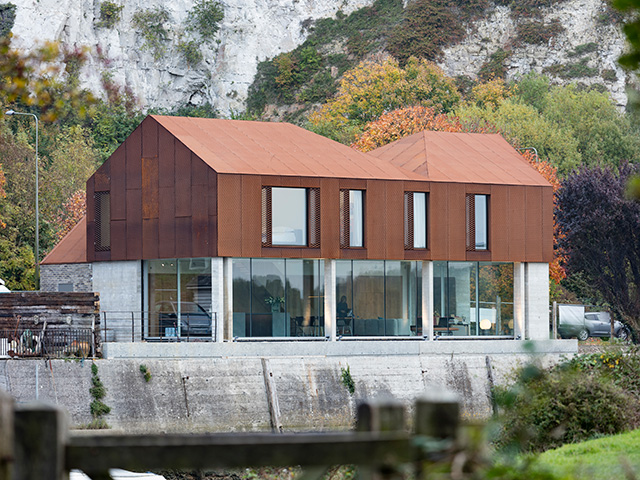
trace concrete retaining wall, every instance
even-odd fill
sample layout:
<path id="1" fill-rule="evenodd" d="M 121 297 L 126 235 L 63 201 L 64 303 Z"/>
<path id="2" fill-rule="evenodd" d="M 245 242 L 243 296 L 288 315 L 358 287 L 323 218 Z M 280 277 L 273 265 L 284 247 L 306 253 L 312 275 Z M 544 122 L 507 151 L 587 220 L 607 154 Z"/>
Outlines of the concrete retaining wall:
<path id="1" fill-rule="evenodd" d="M 322 342 L 329 354 L 318 355 L 295 353 L 276 350 L 274 345 L 262 345 L 264 353 L 275 353 L 269 356 L 255 355 L 257 344 L 222 344 L 236 351 L 234 356 L 175 359 L 126 358 L 97 360 L 99 375 L 108 391 L 104 402 L 113 409 L 106 419 L 114 429 L 130 432 L 262 431 L 271 429 L 272 421 L 279 421 L 285 431 L 343 429 L 352 426 L 357 401 L 383 395 L 393 395 L 410 405 L 423 391 L 444 387 L 455 391 L 463 398 L 463 416 L 481 418 L 490 415 L 489 388 L 487 358 L 490 362 L 493 379 L 500 384 L 515 365 L 529 361 L 522 342 L 501 342 L 507 351 L 455 353 L 462 342 L 442 342 L 444 346 L 429 353 L 399 354 L 386 342 L 388 354 L 357 354 L 364 346 L 357 342 Z M 52 361 L 50 367 L 41 360 L 5 360 L 0 362 L 0 385 L 20 402 L 33 401 L 36 395 L 36 368 L 39 399 L 59 404 L 68 409 L 73 425 L 80 426 L 89 422 L 91 361 Z M 539 361 L 557 362 L 561 350 L 568 352 L 577 348 L 576 341 L 544 342 L 537 347 Z M 351 397 L 341 379 L 341 369 L 348 367 L 355 385 L 355 394 Z M 270 412 L 267 381 L 278 406 L 275 419 Z M 140 364 L 145 364 L 152 374 L 151 382 L 146 383 L 140 370 Z M 346 354 L 335 349 L 335 344 L 351 348 L 355 354 Z M 296 343 L 311 350 L 321 348 L 310 344 Z M 203 344 L 176 344 L 176 348 L 196 346 Z"/>

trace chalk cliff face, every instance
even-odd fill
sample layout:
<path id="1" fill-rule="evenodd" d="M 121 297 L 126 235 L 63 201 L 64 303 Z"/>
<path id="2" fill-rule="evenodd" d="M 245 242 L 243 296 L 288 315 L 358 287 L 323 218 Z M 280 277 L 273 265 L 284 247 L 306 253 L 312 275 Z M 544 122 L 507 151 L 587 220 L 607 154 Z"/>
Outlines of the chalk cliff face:
<path id="1" fill-rule="evenodd" d="M 220 30 L 211 42 L 199 42 L 204 61 L 191 68 L 178 52 L 178 42 L 189 38 L 183 24 L 193 4 L 193 0 L 126 0 L 118 22 L 112 28 L 98 27 L 101 0 L 14 0 L 18 8 L 13 32 L 15 47 L 28 48 L 43 40 L 58 40 L 71 47 L 90 47 L 90 60 L 82 75 L 82 82 L 95 91 L 99 91 L 102 72 L 108 72 L 114 81 L 131 89 L 145 106 L 166 107 L 177 105 L 211 103 L 224 114 L 243 111 L 248 88 L 252 82 L 259 62 L 296 47 L 305 40 L 303 24 L 311 19 L 334 16 L 339 10 L 346 13 L 371 4 L 374 0 L 222 0 L 224 15 Z M 567 0 L 544 11 L 545 21 L 557 18 L 566 30 L 543 45 L 514 45 L 516 26 L 507 7 L 496 7 L 483 19 L 470 26 L 467 38 L 461 43 L 446 50 L 442 66 L 449 75 L 465 74 L 474 77 L 480 66 L 498 47 L 512 49 L 512 56 L 506 61 L 510 78 L 533 70 L 539 73 L 551 65 L 575 62 L 576 58 L 568 55 L 577 46 L 592 42 L 597 43 L 597 49 L 584 57 L 587 66 L 598 69 L 599 75 L 585 78 L 573 78 L 586 83 L 603 82 L 620 105 L 627 104 L 624 89 L 628 77 L 615 63 L 624 46 L 624 40 L 619 28 L 598 21 L 605 8 L 603 0 Z M 169 33 L 165 54 L 155 60 L 152 52 L 143 48 L 144 38 L 132 28 L 131 20 L 137 10 L 163 7 L 169 14 L 170 20 L 164 24 Z M 600 77 L 605 69 L 607 81 Z"/>

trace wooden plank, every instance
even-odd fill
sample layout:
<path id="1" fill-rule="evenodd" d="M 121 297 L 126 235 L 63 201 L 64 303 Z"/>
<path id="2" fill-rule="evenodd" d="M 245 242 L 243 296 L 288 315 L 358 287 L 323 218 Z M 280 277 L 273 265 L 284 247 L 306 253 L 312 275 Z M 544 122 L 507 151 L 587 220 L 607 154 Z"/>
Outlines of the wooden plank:
<path id="1" fill-rule="evenodd" d="M 407 433 L 401 432 L 356 433 L 348 433 L 298 434 L 168 435 L 124 436 L 104 435 L 71 437 L 66 450 L 67 469 L 80 469 L 89 475 L 94 471 L 103 471 L 109 468 L 121 468 L 136 471 L 155 469 L 203 469 L 265 466 L 365 464 L 376 465 L 407 462 L 415 458 L 413 446 Z"/>

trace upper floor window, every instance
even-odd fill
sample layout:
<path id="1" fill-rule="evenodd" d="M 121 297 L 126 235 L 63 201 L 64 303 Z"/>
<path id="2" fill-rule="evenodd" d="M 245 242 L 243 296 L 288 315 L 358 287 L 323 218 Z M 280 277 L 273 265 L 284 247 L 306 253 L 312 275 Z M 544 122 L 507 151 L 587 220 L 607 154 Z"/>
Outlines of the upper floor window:
<path id="1" fill-rule="evenodd" d="M 488 195 L 478 194 L 468 194 L 466 197 L 466 250 L 471 251 L 488 250 Z"/>
<path id="2" fill-rule="evenodd" d="M 404 197 L 404 208 L 405 212 L 404 225 L 404 245 L 406 250 L 421 249 L 427 249 L 427 194 L 423 192 L 405 192 Z"/>
<path id="3" fill-rule="evenodd" d="M 94 214 L 95 222 L 94 239 L 95 251 L 110 251 L 110 192 L 94 192 Z"/>
<path id="4" fill-rule="evenodd" d="M 364 192 L 360 190 L 340 190 L 340 244 L 341 248 L 364 247 Z"/>
<path id="5" fill-rule="evenodd" d="M 262 246 L 302 246 L 319 247 L 320 230 L 319 199 L 319 188 L 262 187 Z"/>

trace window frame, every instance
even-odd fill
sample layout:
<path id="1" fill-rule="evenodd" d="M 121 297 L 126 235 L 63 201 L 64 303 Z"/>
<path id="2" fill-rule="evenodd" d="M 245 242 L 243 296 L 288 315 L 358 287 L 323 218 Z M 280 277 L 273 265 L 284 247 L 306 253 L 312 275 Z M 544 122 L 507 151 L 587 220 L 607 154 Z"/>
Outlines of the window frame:
<path id="1" fill-rule="evenodd" d="M 340 249 L 362 249 L 366 248 L 365 222 L 366 214 L 366 191 L 363 189 L 340 189 L 339 198 L 340 206 Z M 360 235 L 361 239 L 360 244 L 353 245 L 352 240 L 352 229 L 351 192 L 359 192 L 361 196 L 361 213 L 360 220 L 361 230 Z"/>
<path id="2" fill-rule="evenodd" d="M 272 247 L 277 248 L 320 248 L 320 224 L 321 220 L 320 211 L 320 189 L 317 187 L 296 187 L 276 185 L 263 185 L 261 190 L 262 208 L 261 245 L 268 248 Z M 305 227 L 306 243 L 302 244 L 293 244 L 273 243 L 273 189 L 305 190 Z"/>
<path id="3" fill-rule="evenodd" d="M 489 251 L 490 243 L 489 233 L 490 217 L 490 195 L 481 193 L 467 193 L 465 199 L 466 229 L 466 251 L 471 252 L 485 252 Z M 478 230 L 477 225 L 478 221 L 479 207 L 477 200 L 479 196 L 484 198 L 484 213 L 483 223 L 484 229 L 484 245 L 478 243 Z"/>
<path id="4" fill-rule="evenodd" d="M 404 250 L 428 250 L 429 246 L 429 240 L 428 236 L 429 230 L 428 225 L 429 213 L 428 215 L 429 201 L 429 193 L 421 191 L 405 191 L 403 200 L 404 204 Z M 416 246 L 416 227 L 415 204 L 416 194 L 420 195 L 424 195 L 424 246 Z"/>

